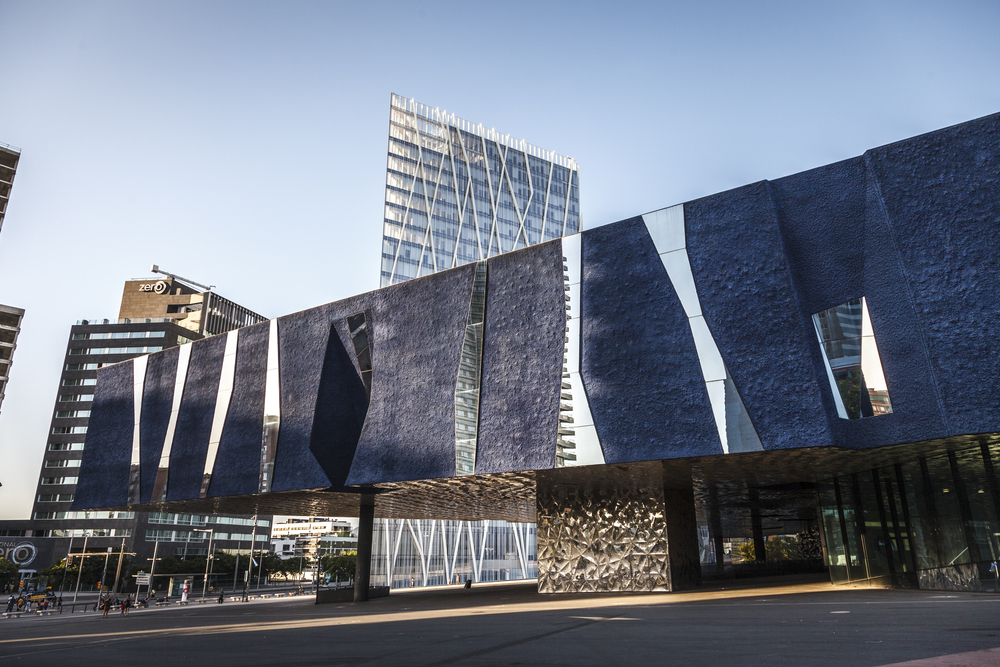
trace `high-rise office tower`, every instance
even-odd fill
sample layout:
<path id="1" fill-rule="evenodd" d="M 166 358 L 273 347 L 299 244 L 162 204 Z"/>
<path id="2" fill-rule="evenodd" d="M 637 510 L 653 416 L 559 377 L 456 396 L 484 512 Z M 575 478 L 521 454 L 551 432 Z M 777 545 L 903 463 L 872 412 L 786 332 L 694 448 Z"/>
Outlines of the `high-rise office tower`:
<path id="1" fill-rule="evenodd" d="M 5 390 L 9 376 L 12 356 L 16 348 L 16 343 L 19 332 L 24 310 L 0 304 L 0 407 L 5 395 Z"/>
<path id="2" fill-rule="evenodd" d="M 147 566 L 155 542 L 160 542 L 158 556 L 205 555 L 209 529 L 213 530 L 213 551 L 248 550 L 251 538 L 257 549 L 268 549 L 270 517 L 258 517 L 256 524 L 250 516 L 202 515 L 116 511 L 77 512 L 71 510 L 89 419 L 98 368 L 267 320 L 259 315 L 181 278 L 167 274 L 162 278 L 126 281 L 119 319 L 81 319 L 71 330 L 32 513 L 30 534 L 24 537 L 57 539 L 31 541 L 40 556 L 30 569 L 42 569 L 64 557 L 73 537 L 72 551 L 81 552 L 86 536 L 88 552 L 118 549 L 124 540 L 140 566 Z M 159 354 L 146 368 L 145 384 L 173 394 L 177 402 L 183 400 L 185 381 L 176 382 L 174 369 L 158 366 L 165 358 Z"/>
<path id="3" fill-rule="evenodd" d="M 9 375 L 13 352 L 16 348 L 16 342 L 25 310 L 10 306 L 0 305 L 0 406 L 2 406 Z M 19 150 L 5 144 L 0 144 L 0 229 L 2 229 L 13 182 L 20 156 Z"/>
<path id="4" fill-rule="evenodd" d="M 0 230 L 2 227 L 13 182 L 20 156 L 20 151 L 12 146 L 0 143 Z"/>
<path id="5" fill-rule="evenodd" d="M 575 161 L 398 95 L 391 95 L 381 283 L 383 287 L 580 231 L 578 166 Z"/>
<path id="6" fill-rule="evenodd" d="M 395 94 L 391 95 L 382 261 L 380 283 L 382 287 L 580 232 L 579 173 L 576 161 Z M 480 581 L 536 577 L 535 525 L 497 521 L 410 521 L 377 519 L 372 579 L 393 586 L 442 584 L 468 578 Z M 456 412 L 456 428 L 467 434 L 474 431 L 478 402 L 478 386 L 462 381 L 456 397 L 466 409 Z M 478 363 L 474 315 L 471 309 L 460 378 L 475 377 Z M 556 454 L 560 466 L 576 462 L 572 430 L 560 423 Z M 460 474 L 472 474 L 471 446 L 466 440 L 455 461 Z M 435 532 L 444 538 L 443 551 L 433 557 L 426 540 L 434 541 Z M 474 543 L 502 555 L 481 561 Z M 564 405 L 572 402 L 567 379 L 562 394 Z"/>

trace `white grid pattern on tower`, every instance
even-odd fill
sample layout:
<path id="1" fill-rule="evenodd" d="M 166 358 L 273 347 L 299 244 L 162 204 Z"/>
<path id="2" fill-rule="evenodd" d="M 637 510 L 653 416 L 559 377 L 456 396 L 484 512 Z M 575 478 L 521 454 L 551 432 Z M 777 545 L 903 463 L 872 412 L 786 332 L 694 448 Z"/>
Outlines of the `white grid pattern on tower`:
<path id="1" fill-rule="evenodd" d="M 382 286 L 446 269 L 579 231 L 579 173 L 575 161 L 402 97 L 393 94 L 391 101 L 382 269 Z M 533 210 L 533 203 L 544 193 L 544 200 Z"/>

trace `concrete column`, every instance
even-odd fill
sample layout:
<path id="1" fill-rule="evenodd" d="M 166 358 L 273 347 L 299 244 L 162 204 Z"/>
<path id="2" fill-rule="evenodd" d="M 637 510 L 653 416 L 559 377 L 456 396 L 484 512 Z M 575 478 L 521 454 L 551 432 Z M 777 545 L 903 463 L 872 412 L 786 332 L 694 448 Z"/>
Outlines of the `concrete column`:
<path id="1" fill-rule="evenodd" d="M 724 543 L 722 531 L 721 512 L 719 505 L 718 492 L 716 485 L 714 483 L 710 485 L 709 498 L 709 526 L 714 545 L 716 559 L 715 563 L 716 567 L 716 572 L 720 574 L 724 572 Z"/>
<path id="2" fill-rule="evenodd" d="M 701 584 L 701 570 L 693 487 L 690 483 L 681 488 L 664 488 L 664 504 L 667 534 L 670 585 L 669 590 L 676 591 L 695 587 Z"/>
<path id="3" fill-rule="evenodd" d="M 373 542 L 374 514 L 374 495 L 368 494 L 362 494 L 359 515 L 358 543 L 355 578 L 354 602 L 369 601 L 370 574 Z"/>
<path id="4" fill-rule="evenodd" d="M 748 484 L 748 492 L 751 515 L 751 525 L 755 556 L 755 561 L 759 563 L 766 563 L 766 547 L 762 527 L 762 520 L 760 512 L 760 507 L 759 492 L 757 488 Z"/>

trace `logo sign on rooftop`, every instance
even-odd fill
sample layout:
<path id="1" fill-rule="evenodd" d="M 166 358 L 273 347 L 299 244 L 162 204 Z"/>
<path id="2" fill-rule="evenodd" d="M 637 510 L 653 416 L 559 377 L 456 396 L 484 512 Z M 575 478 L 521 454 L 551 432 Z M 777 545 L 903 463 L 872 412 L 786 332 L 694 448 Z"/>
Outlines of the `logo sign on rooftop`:
<path id="1" fill-rule="evenodd" d="M 161 280 L 154 283 L 143 283 L 139 285 L 139 292 L 153 292 L 159 295 L 165 294 L 169 289 L 169 285 L 164 281 Z"/>

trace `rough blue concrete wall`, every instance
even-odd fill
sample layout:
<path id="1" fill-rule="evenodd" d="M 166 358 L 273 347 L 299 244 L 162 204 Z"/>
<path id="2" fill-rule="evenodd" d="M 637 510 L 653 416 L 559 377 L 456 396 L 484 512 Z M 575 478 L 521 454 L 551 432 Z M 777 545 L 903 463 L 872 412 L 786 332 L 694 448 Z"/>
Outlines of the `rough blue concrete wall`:
<path id="1" fill-rule="evenodd" d="M 1000 275 L 1000 196 L 1000 113 L 973 121 L 869 151 L 865 154 L 884 203 L 891 242 L 905 281 L 892 296 L 899 299 L 912 299 L 922 344 L 932 370 L 946 430 L 952 434 L 1000 431 L 1000 307 Z M 894 388 L 888 387 L 895 406 Z M 915 341 L 914 354 L 922 352 Z"/>
<path id="2" fill-rule="evenodd" d="M 863 158 L 855 158 L 770 182 L 788 259 L 789 268 L 801 308 L 810 315 L 864 295 L 863 275 L 865 250 L 865 171 Z"/>
<path id="3" fill-rule="evenodd" d="M 192 350 L 183 396 L 181 401 L 170 459 L 167 501 L 199 497 L 211 428 L 218 391 L 226 340 L 225 334 L 190 343 Z"/>
<path id="4" fill-rule="evenodd" d="M 208 496 L 222 496 L 254 493 L 258 491 L 263 423 L 264 397 L 269 331 L 269 321 L 240 329 L 238 339 L 234 387 L 208 492 Z"/>
<path id="5" fill-rule="evenodd" d="M 127 361 L 101 370 L 95 392 L 82 459 L 78 484 L 76 488 L 73 509 L 85 509 L 127 504 L 134 417 L 133 388 L 133 361 Z M 54 471 L 53 476 L 63 474 Z"/>
<path id="6" fill-rule="evenodd" d="M 608 463 L 719 454 L 722 450 L 688 320 L 641 218 L 634 218 L 583 232 L 583 271 L 581 291 L 582 346 L 581 372 L 594 421 Z"/>
<path id="7" fill-rule="evenodd" d="M 825 376 L 818 374 L 815 364 L 809 361 L 819 351 L 815 332 L 798 303 L 783 240 L 767 183 L 762 182 L 684 204 L 687 245 L 703 313 L 765 449 L 832 445 L 824 394 L 831 392 Z"/>
<path id="8" fill-rule="evenodd" d="M 372 293 L 374 341 L 373 378 L 371 400 L 347 484 L 363 484 L 454 476 L 455 470 L 454 395 L 475 267 L 473 263 L 429 277 L 409 281 Z"/>
<path id="9" fill-rule="evenodd" d="M 150 501 L 170 415 L 179 353 L 179 348 L 175 347 L 160 354 L 153 354 L 148 357 L 142 401 L 142 407 L 140 419 L 140 502 Z"/>
<path id="10" fill-rule="evenodd" d="M 340 311 L 331 327 L 331 333 L 323 361 L 316 398 L 316 404 L 309 449 L 334 487 L 342 487 L 346 480 L 357 448 L 368 407 L 368 397 L 363 383 L 357 369 L 353 343 L 348 349 L 339 334 L 337 322 L 343 323 L 343 331 L 348 331 L 344 319 L 352 313 Z M 367 328 L 370 336 L 376 324 L 373 313 L 369 310 L 367 314 Z"/>
<path id="11" fill-rule="evenodd" d="M 566 320 L 562 241 L 552 241 L 517 252 L 498 256 L 488 261 L 482 376 L 476 469 L 477 474 L 550 468 L 555 466 L 555 459 Z"/>
<path id="12" fill-rule="evenodd" d="M 893 407 L 893 413 L 875 418 L 856 420 L 833 419 L 835 442 L 840 446 L 851 448 L 867 448 L 944 437 L 947 432 L 928 357 L 911 299 L 907 298 L 908 289 L 901 257 L 896 249 L 878 188 L 871 174 L 867 173 L 865 182 L 866 216 L 864 287 L 882 365 Z"/>
<path id="13" fill-rule="evenodd" d="M 1000 324 L 998 262 L 1000 255 L 1000 114 L 870 151 L 865 156 L 769 183 L 759 183 L 685 204 L 688 248 L 704 314 L 766 449 L 831 445 L 861 448 L 1000 429 Z M 470 265 L 280 319 L 282 421 L 274 489 L 300 489 L 453 476 L 455 462 L 454 391 L 475 266 Z M 640 220 L 634 219 L 584 233 L 582 373 L 609 463 L 718 453 L 718 441 L 686 320 Z M 551 467 L 562 351 L 562 277 L 551 244 L 491 260 L 478 472 Z M 852 421 L 837 419 L 810 317 L 815 312 L 862 295 L 867 297 L 895 412 L 888 416 Z M 125 503 L 132 432 L 130 361 L 100 371 L 75 508 Z M 171 463 L 170 500 L 198 496 L 225 342 L 221 336 L 195 343 Z M 259 462 L 259 426 L 249 427 L 262 410 L 265 348 L 250 333 L 241 346 L 236 392 L 217 468 L 217 493 L 246 492 Z M 177 351 L 151 356 L 143 411 L 142 498 L 148 499 L 169 409 Z M 364 396 L 344 318 L 363 309 L 370 314 L 375 367 L 370 407 Z M 250 465 L 253 475 L 238 476 L 229 468 Z"/>
<path id="14" fill-rule="evenodd" d="M 330 487 L 330 481 L 309 449 L 316 406 L 316 396 L 330 334 L 331 308 L 328 304 L 280 318 L 278 323 L 281 419 L 275 463 L 273 491 Z"/>

